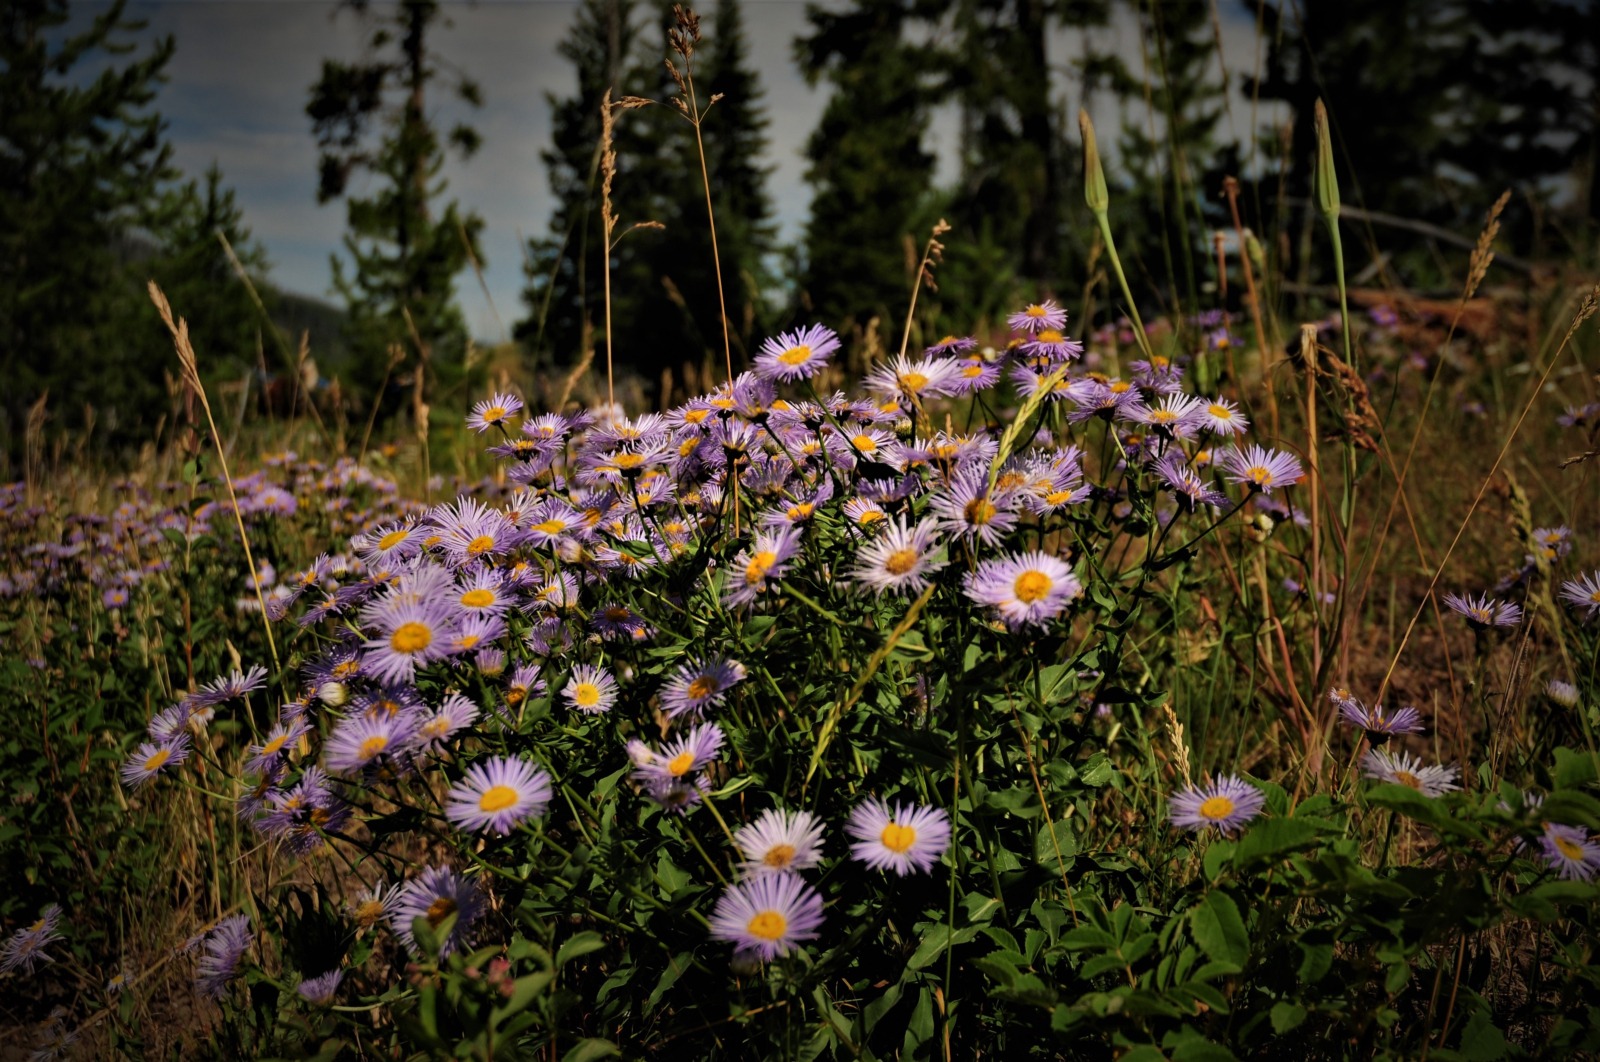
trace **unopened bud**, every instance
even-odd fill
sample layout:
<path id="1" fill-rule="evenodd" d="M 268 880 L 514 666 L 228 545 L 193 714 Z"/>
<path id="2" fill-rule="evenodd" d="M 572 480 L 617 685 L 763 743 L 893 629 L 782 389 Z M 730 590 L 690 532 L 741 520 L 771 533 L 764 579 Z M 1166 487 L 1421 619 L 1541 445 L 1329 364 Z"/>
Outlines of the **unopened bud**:
<path id="1" fill-rule="evenodd" d="M 321 684 L 317 692 L 318 698 L 329 707 L 336 708 L 343 707 L 349 700 L 348 688 L 342 683 L 335 681 L 329 681 Z"/>
<path id="2" fill-rule="evenodd" d="M 1085 200 L 1091 211 L 1099 215 L 1109 209 L 1109 198 L 1107 186 L 1098 150 L 1093 126 L 1086 110 L 1080 108 L 1079 123 L 1083 139 Z"/>
<path id="3" fill-rule="evenodd" d="M 1322 101 L 1317 99 L 1314 110 L 1317 145 L 1317 160 L 1315 176 L 1315 185 L 1319 209 L 1324 216 L 1330 218 L 1337 216 L 1340 211 L 1340 198 L 1327 112 Z"/>

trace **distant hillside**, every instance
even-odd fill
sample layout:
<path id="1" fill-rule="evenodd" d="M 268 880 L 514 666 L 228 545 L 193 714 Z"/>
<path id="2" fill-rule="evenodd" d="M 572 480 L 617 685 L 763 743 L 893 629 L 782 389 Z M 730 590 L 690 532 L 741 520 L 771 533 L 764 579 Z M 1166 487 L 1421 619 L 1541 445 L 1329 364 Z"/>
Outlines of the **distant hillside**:
<path id="1" fill-rule="evenodd" d="M 314 297 L 283 290 L 268 283 L 262 285 L 263 298 L 271 309 L 274 322 L 288 339 L 291 347 L 297 345 L 302 331 L 309 332 L 310 349 L 324 375 L 343 365 L 349 356 L 342 332 L 346 311 L 330 303 Z"/>

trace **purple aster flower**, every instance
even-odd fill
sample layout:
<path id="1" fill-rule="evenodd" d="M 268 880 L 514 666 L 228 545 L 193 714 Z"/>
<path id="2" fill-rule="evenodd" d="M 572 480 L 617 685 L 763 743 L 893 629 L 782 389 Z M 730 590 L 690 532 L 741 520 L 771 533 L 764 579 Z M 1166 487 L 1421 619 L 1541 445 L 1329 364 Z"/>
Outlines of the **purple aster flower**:
<path id="1" fill-rule="evenodd" d="M 441 506 L 430 515 L 441 533 L 440 545 L 447 554 L 453 567 L 460 568 L 471 562 L 496 556 L 505 552 L 516 543 L 520 534 L 503 512 L 483 505 L 472 498 L 461 496 L 454 506 Z"/>
<path id="2" fill-rule="evenodd" d="M 976 350 L 978 346 L 976 338 L 971 336 L 946 335 L 938 341 L 925 349 L 924 354 L 933 357 L 952 357 L 969 353 Z"/>
<path id="3" fill-rule="evenodd" d="M 462 780 L 452 787 L 446 798 L 444 811 L 446 819 L 463 829 L 476 832 L 492 831 L 504 836 L 521 823 L 543 814 L 553 793 L 549 774 L 524 760 L 505 756 L 497 756 L 469 768 Z"/>
<path id="4" fill-rule="evenodd" d="M 259 744 L 253 744 L 246 749 L 250 757 L 245 764 L 245 772 L 252 774 L 267 774 L 286 758 L 290 749 L 309 732 L 309 726 L 301 719 L 276 724 L 265 740 Z"/>
<path id="5" fill-rule="evenodd" d="M 344 720 L 329 736 L 324 747 L 324 762 L 328 770 L 338 773 L 351 773 L 393 765 L 410 750 L 415 736 L 416 720 L 413 713 L 402 712 L 392 715 L 362 715 Z"/>
<path id="6" fill-rule="evenodd" d="M 1057 616 L 1083 592 L 1083 587 L 1070 568 L 1061 560 L 1038 551 L 986 561 L 964 579 L 964 591 L 974 602 L 995 607 L 1003 620 L 1014 630 L 1028 624 L 1039 625 Z"/>
<path id="7" fill-rule="evenodd" d="M 646 786 L 645 794 L 666 811 L 683 816 L 691 806 L 700 802 L 710 790 L 710 783 L 702 774 L 691 778 L 680 778 L 668 784 Z"/>
<path id="8" fill-rule="evenodd" d="M 1199 831 L 1213 827 L 1225 835 L 1231 835 L 1260 814 L 1266 799 L 1259 789 L 1235 775 L 1222 776 L 1217 775 L 1205 786 L 1190 785 L 1181 792 L 1171 797 L 1169 803 L 1169 820 L 1177 827 Z"/>
<path id="9" fill-rule="evenodd" d="M 1577 609 L 1583 610 L 1585 620 L 1592 620 L 1600 615 L 1600 569 L 1562 583 L 1559 594 L 1560 598 Z"/>
<path id="10" fill-rule="evenodd" d="M 1000 488 L 997 482 L 994 492 L 989 491 L 988 468 L 974 465 L 959 472 L 942 488 L 934 494 L 930 503 L 930 513 L 938 518 L 938 527 L 960 537 L 975 540 L 992 547 L 1000 544 L 1001 540 L 1015 525 L 1020 499 L 1013 492 Z"/>
<path id="11" fill-rule="evenodd" d="M 766 379 L 785 382 L 812 377 L 822 370 L 830 357 L 841 347 L 836 333 L 820 324 L 789 332 L 784 332 L 765 341 L 755 357 L 754 367 L 755 373 Z"/>
<path id="12" fill-rule="evenodd" d="M 510 417 L 514 416 L 524 408 L 523 402 L 514 395 L 495 393 L 489 399 L 476 402 L 466 422 L 466 426 L 475 432 L 480 434 L 495 426 L 503 429 Z"/>
<path id="13" fill-rule="evenodd" d="M 470 726 L 479 718 L 481 711 L 478 705 L 463 695 L 458 693 L 449 695 L 432 714 L 420 717 L 416 730 L 415 739 L 419 748 L 437 748 L 460 731 Z"/>
<path id="14" fill-rule="evenodd" d="M 197 969 L 196 986 L 201 995 L 214 1000 L 223 999 L 228 981 L 236 976 L 245 953 L 254 941 L 247 915 L 239 914 L 224 919 L 205 935 L 202 952 Z"/>
<path id="15" fill-rule="evenodd" d="M 1249 429 L 1249 421 L 1239 410 L 1236 404 L 1226 398 L 1218 397 L 1207 403 L 1201 413 L 1203 426 L 1215 433 L 1225 435 L 1234 435 L 1241 434 Z"/>
<path id="16" fill-rule="evenodd" d="M 680 667 L 663 686 L 659 695 L 662 710 L 672 719 L 685 714 L 698 716 L 707 708 L 721 703 L 727 691 L 746 678 L 746 668 L 739 661 L 723 658 L 710 658 L 688 663 Z"/>
<path id="17" fill-rule="evenodd" d="M 574 667 L 562 695 L 570 707 L 590 715 L 604 714 L 615 704 L 618 694 L 618 688 L 614 678 L 603 668 L 593 665 L 580 664 Z"/>
<path id="18" fill-rule="evenodd" d="M 542 696 L 547 690 L 546 684 L 541 677 L 541 666 L 526 664 L 517 667 L 511 674 L 503 699 L 505 705 L 509 708 L 520 708 L 528 698 Z"/>
<path id="19" fill-rule="evenodd" d="M 1297 458 L 1287 452 L 1268 450 L 1253 443 L 1244 450 L 1228 449 L 1219 456 L 1218 467 L 1228 481 L 1265 493 L 1294 484 L 1302 476 L 1302 468 Z"/>
<path id="20" fill-rule="evenodd" d="M 939 522 L 933 519 L 924 519 L 911 528 L 903 515 L 886 527 L 882 533 L 863 545 L 850 572 L 852 581 L 871 589 L 879 596 L 887 592 L 899 595 L 919 593 L 928 586 L 931 575 L 945 566 L 946 562 L 933 559 L 939 545 Z M 972 504 L 988 505 L 986 499 Z"/>
<path id="21" fill-rule="evenodd" d="M 1387 783 L 1404 785 L 1432 798 L 1460 788 L 1455 781 L 1459 773 L 1457 767 L 1436 765 L 1424 767 L 1419 760 L 1404 752 L 1392 753 L 1384 749 L 1372 749 L 1362 757 L 1362 772 L 1365 777 L 1374 778 Z"/>
<path id="22" fill-rule="evenodd" d="M 1515 603 L 1498 601 L 1484 594 L 1476 598 L 1450 593 L 1444 595 L 1445 604 L 1453 611 L 1463 616 L 1474 630 L 1485 630 L 1491 627 L 1504 626 L 1514 626 L 1520 623 L 1523 617 L 1523 609 Z"/>
<path id="23" fill-rule="evenodd" d="M 1551 700 L 1562 707 L 1571 708 L 1576 707 L 1579 701 L 1580 695 L 1578 687 L 1572 683 L 1558 679 L 1550 679 L 1547 684 L 1545 692 Z"/>
<path id="24" fill-rule="evenodd" d="M 1011 314 L 1007 319 L 1008 327 L 1015 331 L 1036 335 L 1041 332 L 1050 329 L 1059 330 L 1065 328 L 1067 317 L 1066 311 L 1053 301 L 1048 299 L 1036 304 L 1031 304 L 1021 311 Z"/>
<path id="25" fill-rule="evenodd" d="M 129 788 L 136 788 L 149 782 L 165 769 L 179 765 L 186 760 L 190 752 L 190 738 L 186 732 L 178 732 L 160 742 L 143 742 L 121 768 L 122 783 Z"/>
<path id="26" fill-rule="evenodd" d="M 436 931 L 450 915 L 457 915 L 454 927 L 442 942 L 438 957 L 443 958 L 467 945 L 473 927 L 485 909 L 486 902 L 478 882 L 466 878 L 447 867 L 429 867 L 391 893 L 386 905 L 391 928 L 412 953 L 420 956 L 420 947 L 413 930 L 415 920 L 424 919 Z"/>
<path id="27" fill-rule="evenodd" d="M 960 369 L 956 362 L 947 359 L 917 358 L 896 354 L 867 375 L 863 383 L 869 392 L 887 399 L 903 398 L 909 401 L 920 401 L 925 399 L 954 393 Z"/>
<path id="28" fill-rule="evenodd" d="M 1531 534 L 1532 543 L 1543 559 L 1553 562 L 1565 557 L 1571 552 L 1573 532 L 1570 528 L 1563 526 L 1551 528 L 1536 528 Z"/>
<path id="29" fill-rule="evenodd" d="M 59 905 L 52 903 L 43 908 L 38 919 L 33 923 L 15 930 L 0 947 L 0 973 L 22 972 L 31 974 L 38 964 L 54 962 L 53 958 L 43 949 L 62 938 L 58 930 L 62 911 Z"/>
<path id="30" fill-rule="evenodd" d="M 790 527 L 763 530 L 757 534 L 749 547 L 738 554 L 728 572 L 724 596 L 725 603 L 731 607 L 739 607 L 750 603 L 769 589 L 769 584 L 781 579 L 786 572 L 788 562 L 799 551 L 800 533 L 797 527 Z"/>
<path id="31" fill-rule="evenodd" d="M 1546 865 L 1564 879 L 1590 881 L 1600 867 L 1600 847 L 1584 829 L 1546 821 L 1538 842 L 1541 855 Z"/>
<path id="32" fill-rule="evenodd" d="M 448 605 L 436 600 L 420 599 L 417 594 L 392 591 L 389 595 L 364 611 L 362 619 L 375 636 L 363 643 L 367 651 L 362 664 L 363 671 L 378 681 L 389 684 L 411 683 L 417 669 L 449 655 L 451 642 L 456 634 Z"/>
<path id="33" fill-rule="evenodd" d="M 1156 471 L 1165 485 L 1172 491 L 1182 512 L 1191 513 L 1201 506 L 1223 507 L 1227 504 L 1227 497 L 1216 489 L 1193 468 L 1189 466 L 1181 454 L 1173 453 L 1156 464 Z"/>
<path id="34" fill-rule="evenodd" d="M 1129 407 L 1128 414 L 1133 421 L 1146 425 L 1161 436 L 1171 439 L 1194 439 L 1204 425 L 1201 400 L 1193 396 L 1172 392 L 1164 395 L 1160 401 L 1151 407 L 1142 403 Z"/>
<path id="35" fill-rule="evenodd" d="M 751 877 L 809 869 L 821 864 L 823 827 L 809 811 L 786 812 L 780 809 L 768 809 L 754 822 L 743 826 L 734 834 L 734 842 L 744 857 L 740 865 L 742 872 Z"/>
<path id="36" fill-rule="evenodd" d="M 976 351 L 951 360 L 957 367 L 957 373 L 948 385 L 949 393 L 954 396 L 969 395 L 995 386 L 1000 381 L 1001 365 L 999 358 L 985 358 L 983 353 Z"/>
<path id="37" fill-rule="evenodd" d="M 671 785 L 691 774 L 702 769 L 715 759 L 725 740 L 723 732 L 714 722 L 693 727 L 686 735 L 668 743 L 659 751 L 633 749 L 636 766 L 634 778 L 648 787 L 658 790 Z"/>
<path id="38" fill-rule="evenodd" d="M 1046 328 L 1040 330 L 1018 347 L 1019 352 L 1031 359 L 1042 359 L 1055 365 L 1082 357 L 1084 347 L 1081 342 L 1068 338 L 1058 329 Z"/>
<path id="39" fill-rule="evenodd" d="M 336 969 L 313 978 L 304 979 L 298 984 L 296 990 L 302 999 L 317 1006 L 324 1006 L 331 1003 L 342 981 L 343 971 Z"/>
<path id="40" fill-rule="evenodd" d="M 892 805 L 874 796 L 866 800 L 852 811 L 845 830 L 855 841 L 851 846 L 851 857 L 875 869 L 891 870 L 902 877 L 915 872 L 929 873 L 949 845 L 951 836 L 950 819 L 943 809 L 906 803 Z"/>
<path id="41" fill-rule="evenodd" d="M 1405 706 L 1392 713 L 1386 713 L 1381 705 L 1367 707 L 1358 700 L 1353 698 L 1336 702 L 1342 721 L 1369 734 L 1383 738 L 1395 735 L 1419 733 L 1423 730 L 1423 722 L 1420 714 L 1414 707 Z"/>
<path id="42" fill-rule="evenodd" d="M 754 957 L 764 962 L 788 954 L 797 943 L 815 938 L 823 921 L 821 896 L 795 873 L 782 873 L 759 876 L 730 886 L 719 899 L 709 923 L 711 939 L 734 943 L 736 959 Z"/>

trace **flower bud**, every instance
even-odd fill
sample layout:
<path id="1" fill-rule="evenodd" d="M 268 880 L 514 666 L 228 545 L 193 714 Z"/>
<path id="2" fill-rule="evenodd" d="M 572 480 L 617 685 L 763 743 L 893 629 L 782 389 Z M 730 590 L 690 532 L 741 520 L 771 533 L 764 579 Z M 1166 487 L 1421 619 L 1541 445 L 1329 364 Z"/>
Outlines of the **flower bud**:
<path id="1" fill-rule="evenodd" d="M 348 688 L 342 683 L 335 681 L 329 681 L 321 684 L 318 689 L 317 696 L 326 705 L 333 708 L 343 707 L 349 700 Z"/>
<path id="2" fill-rule="evenodd" d="M 1086 110 L 1080 108 L 1079 119 L 1084 149 L 1084 179 L 1086 203 L 1092 212 L 1100 214 L 1108 210 L 1109 199 L 1106 181 L 1098 152 L 1094 129 Z"/>
<path id="3" fill-rule="evenodd" d="M 1317 159 L 1315 177 L 1316 194 L 1319 208 L 1324 216 L 1330 218 L 1337 216 L 1340 211 L 1340 199 L 1327 113 L 1323 103 L 1319 98 L 1315 104 L 1315 122 L 1317 145 Z"/>

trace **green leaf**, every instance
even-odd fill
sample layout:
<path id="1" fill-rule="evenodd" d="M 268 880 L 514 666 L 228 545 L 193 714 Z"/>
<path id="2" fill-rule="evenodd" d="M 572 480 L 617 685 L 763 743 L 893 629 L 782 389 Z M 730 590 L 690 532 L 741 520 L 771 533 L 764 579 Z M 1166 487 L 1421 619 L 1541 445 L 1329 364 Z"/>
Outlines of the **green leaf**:
<path id="1" fill-rule="evenodd" d="M 1305 1019 L 1307 1013 L 1305 1007 L 1286 1001 L 1280 1001 L 1271 1008 L 1270 1019 L 1274 1032 L 1281 1035 L 1299 1026 Z"/>
<path id="2" fill-rule="evenodd" d="M 605 941 L 599 934 L 591 931 L 585 931 L 575 935 L 560 946 L 556 959 L 556 966 L 562 966 L 571 960 L 601 949 L 605 946 Z"/>
<path id="3" fill-rule="evenodd" d="M 1233 963 L 1242 970 L 1249 956 L 1249 938 L 1237 905 L 1225 892 L 1212 891 L 1205 900 L 1191 911 L 1191 931 L 1197 944 L 1213 960 Z"/>
<path id="4" fill-rule="evenodd" d="M 1042 822 L 1035 839 L 1035 861 L 1054 872 L 1071 866 L 1077 849 L 1075 835 L 1066 820 L 1057 820 L 1047 825 Z"/>
<path id="5" fill-rule="evenodd" d="M 977 934 L 979 927 L 967 926 L 957 930 L 952 934 L 947 923 L 934 923 L 923 938 L 907 964 L 908 970 L 919 970 L 929 965 L 945 951 L 946 947 L 953 947 L 971 940 Z"/>
<path id="6" fill-rule="evenodd" d="M 1258 862 L 1275 861 L 1284 854 L 1314 845 L 1322 830 L 1332 825 L 1322 820 L 1295 818 L 1269 818 L 1256 823 L 1239 841 L 1234 853 L 1234 865 L 1241 869 Z"/>
<path id="7" fill-rule="evenodd" d="M 567 1051 L 563 1056 L 562 1062 L 583 1062 L 608 1057 L 619 1056 L 621 1052 L 617 1045 L 608 1040 L 596 1038 L 586 1038 Z"/>
<path id="8" fill-rule="evenodd" d="M 1508 1056 L 1510 1047 L 1503 1033 L 1492 1022 L 1492 1015 L 1486 1006 L 1474 1011 L 1463 1028 L 1460 1051 L 1460 1057 L 1468 1062 L 1495 1062 Z"/>
<path id="9" fill-rule="evenodd" d="M 1111 782 L 1115 773 L 1115 767 L 1111 760 L 1103 753 L 1096 753 L 1079 768 L 1079 776 L 1084 784 L 1094 787 L 1103 787 Z"/>
<path id="10" fill-rule="evenodd" d="M 1554 750 L 1555 765 L 1552 774 L 1552 779 L 1556 788 L 1576 788 L 1593 783 L 1600 779 L 1600 760 L 1592 753 L 1562 747 Z"/>

